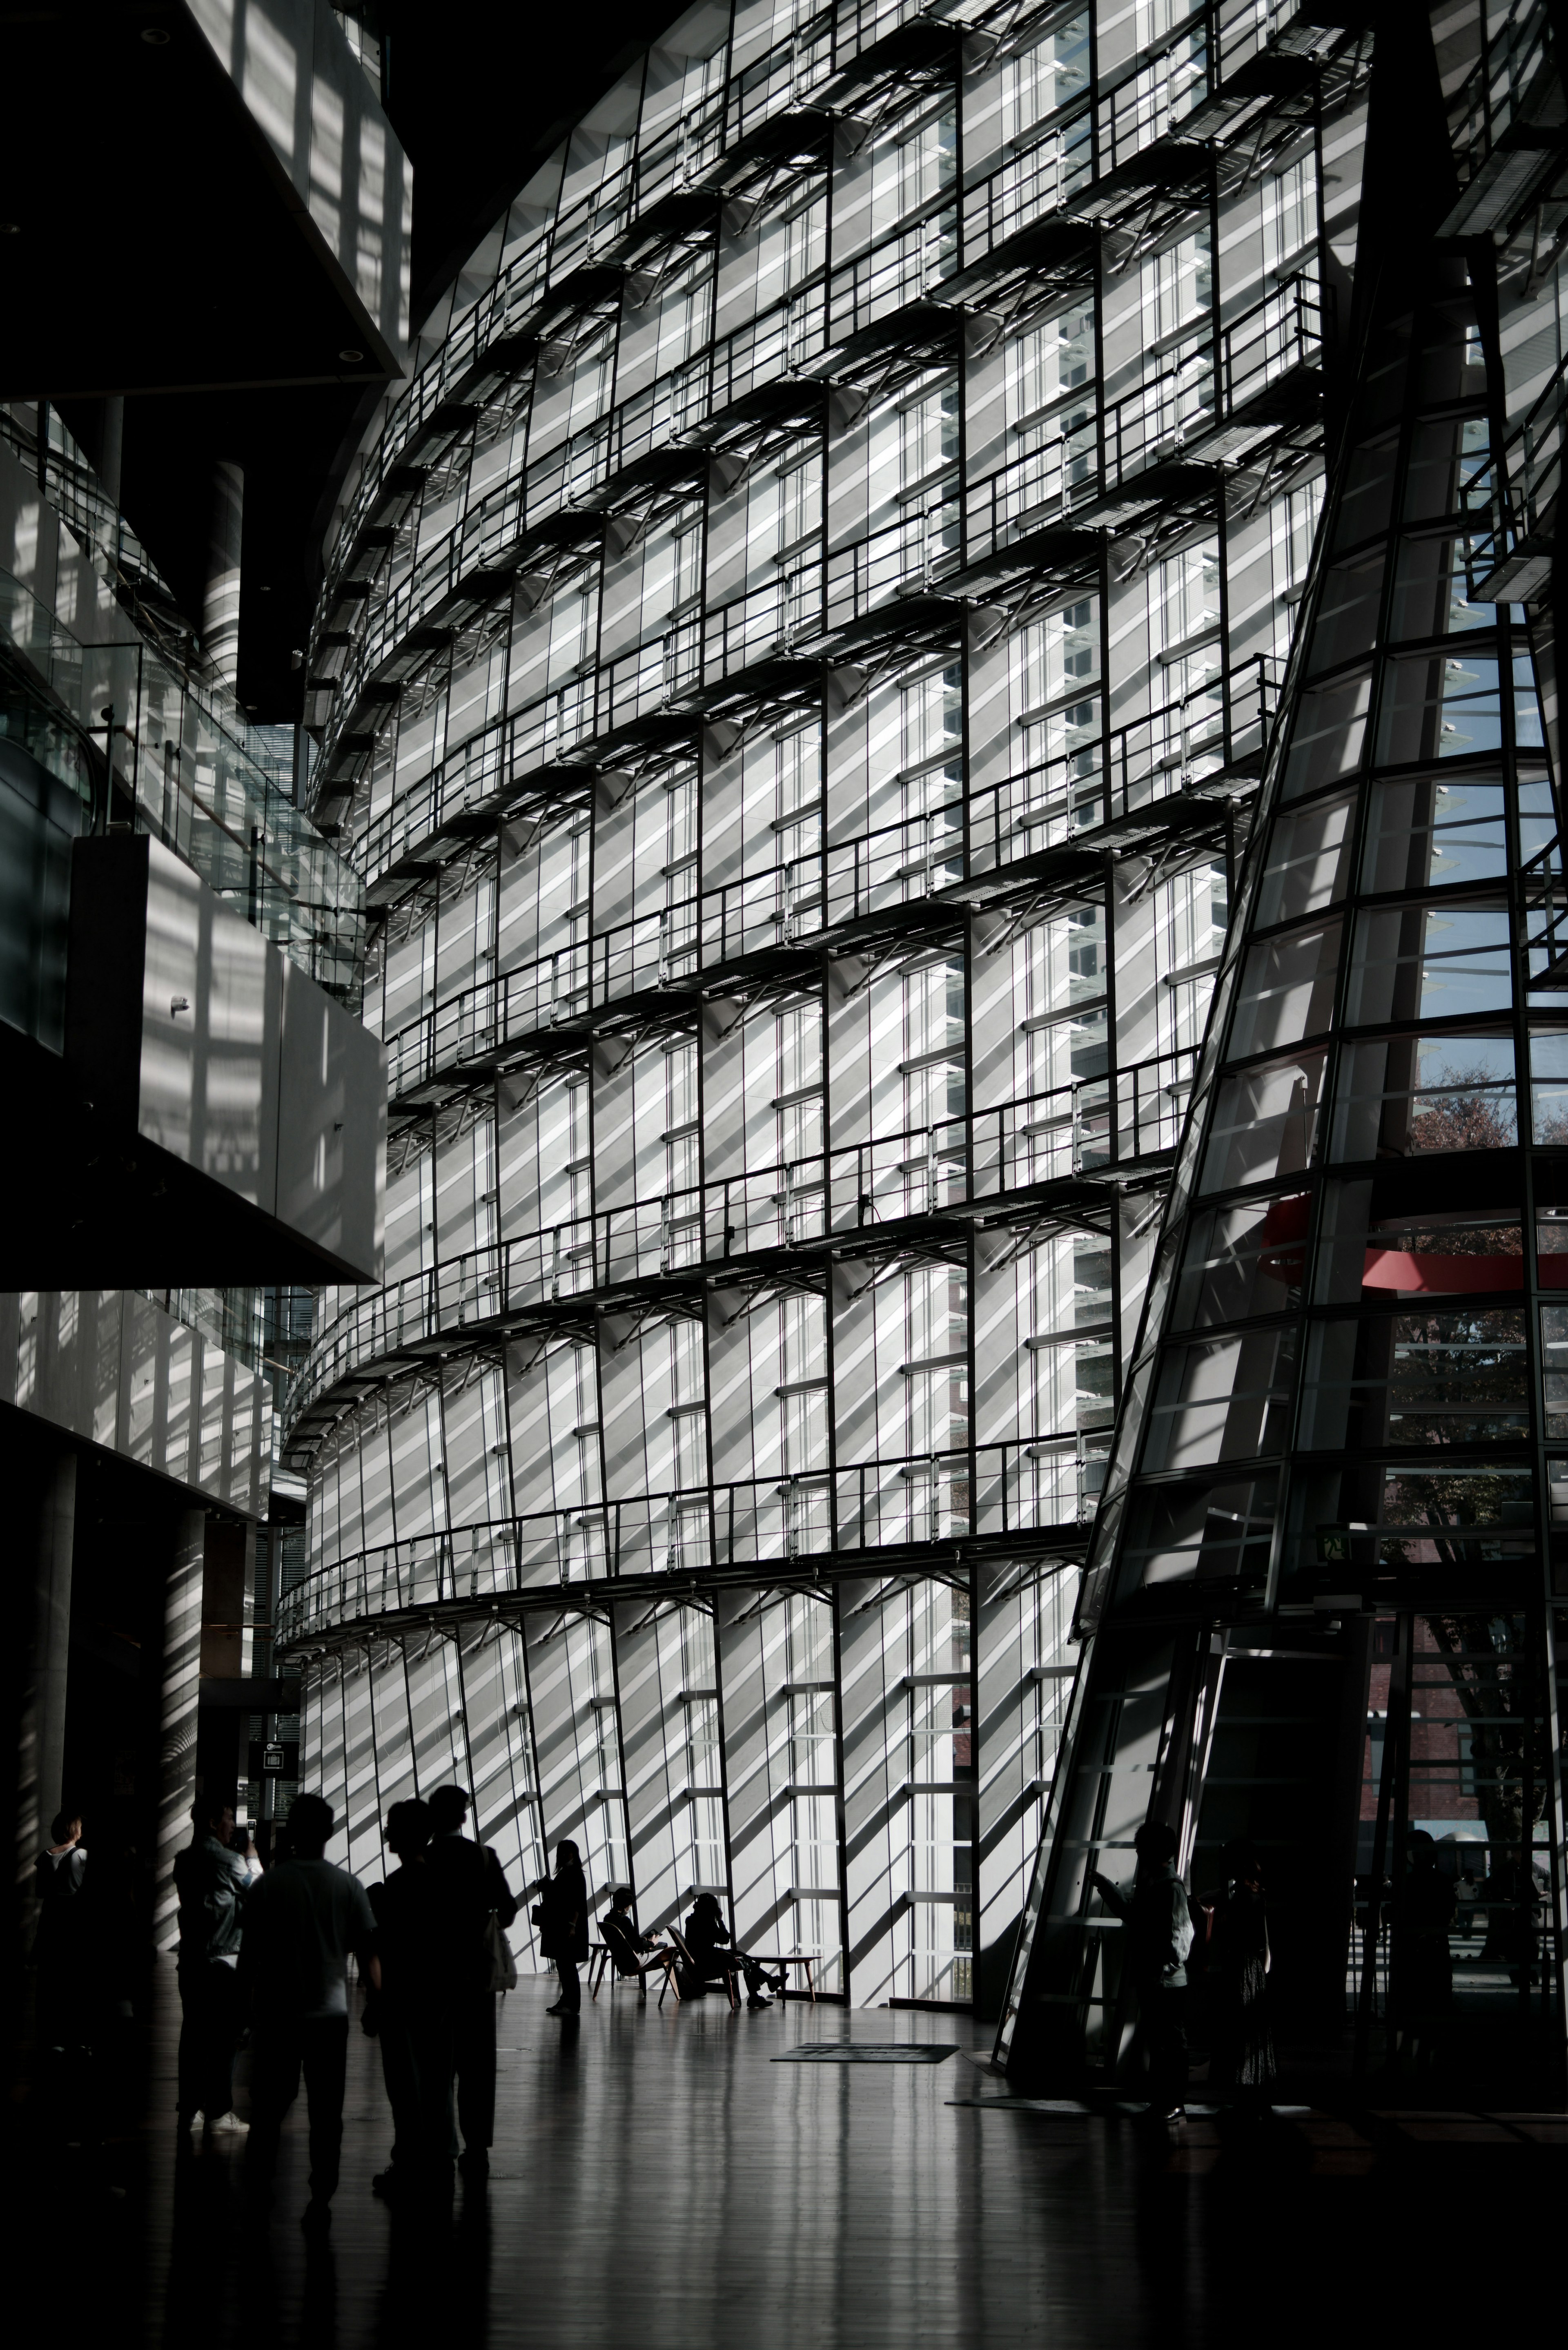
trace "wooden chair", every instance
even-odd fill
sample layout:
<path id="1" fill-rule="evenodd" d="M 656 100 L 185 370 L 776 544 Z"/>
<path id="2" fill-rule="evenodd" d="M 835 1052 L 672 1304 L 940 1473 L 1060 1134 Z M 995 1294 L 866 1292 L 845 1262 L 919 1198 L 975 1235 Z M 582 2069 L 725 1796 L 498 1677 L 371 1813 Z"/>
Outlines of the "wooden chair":
<path id="1" fill-rule="evenodd" d="M 675 1955 L 703 1982 L 722 1980 L 727 1990 L 732 2012 L 738 2010 L 739 2002 L 736 1991 L 736 1976 L 740 1970 L 738 1965 L 728 1965 L 722 1960 L 711 1973 L 704 1974 L 698 1965 L 689 1947 L 677 1929 L 672 1925 L 664 1929 L 669 1933 Z M 679 2004 L 680 1990 L 675 1979 L 676 1970 L 673 1965 L 666 1970 L 666 1987 L 675 1984 Z M 664 1992 L 661 1989 L 659 2003 L 662 2008 Z"/>

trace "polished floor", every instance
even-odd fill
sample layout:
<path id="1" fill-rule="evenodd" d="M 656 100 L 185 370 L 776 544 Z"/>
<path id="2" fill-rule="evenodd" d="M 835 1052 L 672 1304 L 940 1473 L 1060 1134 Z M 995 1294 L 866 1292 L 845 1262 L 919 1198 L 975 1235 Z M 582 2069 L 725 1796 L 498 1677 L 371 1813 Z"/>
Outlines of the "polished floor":
<path id="1" fill-rule="evenodd" d="M 1517 2330 L 1562 2309 L 1552 2244 L 1568 2171 L 1567 2122 L 1474 2116 L 1293 2112 L 1241 2137 L 1202 2112 L 1168 2139 L 1127 2116 L 1012 2101 L 981 2063 L 990 2035 L 953 2014 L 787 2006 L 733 2015 L 719 1998 L 663 2011 L 616 1990 L 566 2033 L 544 2013 L 554 1986 L 529 1981 L 503 2006 L 497 2140 L 488 2191 L 459 2194 L 452 2220 L 434 2227 L 395 2217 L 369 2193 L 389 2136 L 375 2044 L 352 2033 L 344 2172 L 329 2240 L 307 2243 L 296 2223 L 305 2198 L 304 2113 L 291 2117 L 275 2209 L 254 2212 L 234 2147 L 181 2151 L 173 2119 L 174 1986 L 160 1981 L 144 2121 L 70 2143 L 35 2116 L 31 2230 L 67 2215 L 74 2251 L 48 2334 L 65 2342 L 264 2345 L 569 2345 L 717 2350 L 907 2350 L 909 2345 L 1196 2345 L 1425 2327 L 1451 2335 L 1453 2310 L 1467 2303 Z M 940 2063 L 773 2061 L 820 2043 L 866 2049 L 959 2043 Z"/>

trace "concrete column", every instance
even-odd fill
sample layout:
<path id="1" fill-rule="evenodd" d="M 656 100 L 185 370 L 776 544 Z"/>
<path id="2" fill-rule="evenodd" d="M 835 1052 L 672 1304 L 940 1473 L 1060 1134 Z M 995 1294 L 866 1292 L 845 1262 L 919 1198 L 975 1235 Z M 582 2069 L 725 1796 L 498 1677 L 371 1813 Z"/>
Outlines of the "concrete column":
<path id="1" fill-rule="evenodd" d="M 30 1643 L 22 1691 L 16 1820 L 16 1873 L 26 1919 L 31 1918 L 32 1869 L 51 1821 L 65 1799 L 63 1778 L 78 1456 L 67 1451 L 58 1456 L 46 1476 L 35 1520 Z"/>
<path id="2" fill-rule="evenodd" d="M 161 1783 L 154 1907 L 154 1942 L 159 1950 L 172 1950 L 177 1940 L 177 1904 L 173 1881 L 173 1855 L 189 1841 L 195 1789 L 206 1513 L 192 1509 L 180 1517 L 166 1590 L 161 1714 Z"/>
<path id="3" fill-rule="evenodd" d="M 221 461 L 213 469 L 206 572 L 202 613 L 202 648 L 232 688 L 237 681 L 244 504 L 244 472 L 237 464 Z"/>
<path id="4" fill-rule="evenodd" d="M 102 401 L 98 471 L 101 484 L 112 503 L 118 507 L 120 500 L 124 417 L 124 399 L 119 396 L 109 396 Z"/>

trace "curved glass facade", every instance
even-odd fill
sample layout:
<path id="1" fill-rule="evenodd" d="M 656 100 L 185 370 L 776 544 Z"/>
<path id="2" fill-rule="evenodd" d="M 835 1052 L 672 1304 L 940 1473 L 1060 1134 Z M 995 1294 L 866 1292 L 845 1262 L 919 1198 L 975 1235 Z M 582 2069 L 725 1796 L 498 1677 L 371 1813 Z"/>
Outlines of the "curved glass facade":
<path id="1" fill-rule="evenodd" d="M 1295 2062 L 1533 2094 L 1563 2066 L 1563 1790 L 1557 1661 L 1563 1600 L 1564 1280 L 1568 1202 L 1562 872 L 1551 616 L 1509 598 L 1543 588 L 1537 520 L 1555 492 L 1563 373 L 1506 167 L 1524 147 L 1505 128 L 1563 105 L 1542 22 L 1523 13 L 1490 57 L 1456 38 L 1449 137 L 1473 176 L 1436 240 L 1412 194 L 1407 247 L 1377 281 L 1252 852 L 1231 931 L 1079 1614 L 1088 1641 L 1057 1809 L 1002 2038 L 1017 2065 L 1064 2079 L 1113 2076 L 1128 1991 L 1091 1876 L 1121 1863 L 1146 1816 L 1170 1823 L 1199 1894 L 1222 1884 L 1231 1838 L 1255 1843 L 1272 1889 L 1275 2011 Z M 1465 102 L 1490 81 L 1494 117 L 1485 133 Z"/>
<path id="2" fill-rule="evenodd" d="M 1273 5 L 695 8 L 618 84 L 495 226 L 423 338 L 423 369 L 375 421 L 338 515 L 307 670 L 318 804 L 366 880 L 374 922 L 365 1011 L 390 1050 L 387 1284 L 326 1295 L 288 1437 L 310 1477 L 309 1566 L 279 1626 L 306 1681 L 305 1773 L 343 1803 L 350 1862 L 374 1866 L 387 1802 L 455 1772 L 477 1789 L 485 1834 L 527 1878 L 562 1834 L 583 1845 L 594 1892 L 633 1882 L 646 1926 L 714 1887 L 753 1946 L 821 1950 L 824 1982 L 852 2000 L 1000 2001 L 1075 1669 L 1071 1618 L 1321 504 L 1324 387 L 1336 367 L 1355 247 L 1368 43 Z M 1276 1119 L 1302 1116 L 1262 1036 L 1245 1072 Z"/>

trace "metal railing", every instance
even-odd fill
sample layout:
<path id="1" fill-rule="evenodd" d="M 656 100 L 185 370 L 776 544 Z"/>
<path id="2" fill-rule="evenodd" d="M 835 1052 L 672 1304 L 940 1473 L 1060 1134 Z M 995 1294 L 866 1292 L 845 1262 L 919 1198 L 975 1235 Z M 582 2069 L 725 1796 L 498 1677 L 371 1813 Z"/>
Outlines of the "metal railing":
<path id="1" fill-rule="evenodd" d="M 354 1008 L 358 1003 L 364 956 L 364 884 L 299 809 L 227 699 L 141 640 L 80 643 L 54 612 L 7 574 L 0 573 L 0 655 L 11 681 L 5 691 L 7 730 L 84 803 L 84 828 L 109 821 L 114 786 L 134 829 L 155 835 L 297 966 Z"/>
<path id="2" fill-rule="evenodd" d="M 586 192 L 562 205 L 453 326 L 439 349 L 389 409 L 339 519 L 320 607 L 324 610 L 337 594 L 347 562 L 391 475 L 427 432 L 452 439 L 467 421 L 455 417 L 443 434 L 440 421 L 453 386 L 472 373 L 486 351 L 539 311 L 553 283 L 570 295 L 566 281 L 666 194 L 689 185 L 772 117 L 805 104 L 874 38 L 919 12 L 910 0 L 843 0 L 790 35 L 680 120 L 638 141 Z M 1097 100 L 1097 171 L 1105 172 L 1179 120 L 1206 94 L 1208 57 L 1216 58 L 1222 77 L 1265 46 L 1294 13 L 1290 0 L 1232 0 L 1232 4 L 1193 13 L 1157 57 L 1144 59 Z M 1009 161 L 964 200 L 975 225 L 965 230 L 966 252 L 1007 234 L 1014 206 L 1034 218 L 1075 184 L 1082 167 L 1075 160 L 1060 183 L 1039 149 Z M 691 365 L 714 370 L 701 406 L 711 414 L 748 385 L 726 392 L 720 346 Z M 794 338 L 774 317 L 771 330 L 786 350 Z M 756 332 L 748 326 L 728 339 L 732 347 Z M 824 286 L 812 289 L 825 320 Z"/>
<path id="3" fill-rule="evenodd" d="M 970 871 L 984 871 L 1053 847 L 1156 805 L 1158 800 L 1240 761 L 1262 761 L 1277 712 L 1286 664 L 1277 656 L 1259 653 L 1083 749 L 1068 750 L 995 785 L 977 787 L 969 797 Z"/>
<path id="4" fill-rule="evenodd" d="M 1551 15 L 1543 0 L 1504 0 L 1504 5 L 1478 13 L 1477 31 L 1480 53 L 1467 78 L 1448 102 L 1449 132 L 1455 157 L 1472 178 L 1514 119 L 1525 90 L 1546 53 Z"/>
<path id="5" fill-rule="evenodd" d="M 805 847 L 774 867 L 639 916 L 587 940 L 570 941 L 512 972 L 481 980 L 404 1024 L 386 1039 L 391 1099 L 570 1017 L 643 989 L 667 984 L 735 955 L 816 935 L 832 926 L 933 895 L 971 873 L 986 872 L 1147 808 L 1231 763 L 1262 756 L 1277 707 L 1284 663 L 1262 653 L 1082 748 L 1068 751 L 973 793 L 957 799 L 847 841 Z M 447 778 L 452 811 L 488 795 L 501 769 L 493 748 L 491 756 Z"/>
<path id="6" fill-rule="evenodd" d="M 1098 1078 L 1078 1078 L 993 1108 L 972 1110 L 919 1128 L 742 1172 L 550 1224 L 404 1276 L 352 1305 L 314 1336 L 310 1357 L 290 1399 L 296 1414 L 368 1363 L 400 1356 L 436 1337 L 489 1326 L 614 1284 L 735 1260 L 953 1209 L 1119 1165 L 1147 1162 L 1175 1149 L 1197 1062 L 1197 1047 L 1181 1047 Z"/>
<path id="7" fill-rule="evenodd" d="M 1073 101 L 1076 111 L 1051 126 L 1031 146 L 1012 154 L 991 174 L 964 190 L 961 205 L 963 261 L 967 266 L 982 258 L 1007 237 L 1058 209 L 1091 180 L 1093 166 L 1093 120 L 1090 103 L 1081 98 Z M 1085 264 L 1085 276 L 1092 276 L 1093 256 Z"/>
<path id="8" fill-rule="evenodd" d="M 510 479 L 489 485 L 480 502 L 379 595 L 367 598 L 352 643 L 315 653 L 310 674 L 337 689 L 323 752 L 329 761 L 350 714 L 379 665 L 476 570 L 506 570 L 532 533 L 608 486 L 620 473 L 656 446 L 670 444 L 698 422 L 710 422 L 761 384 L 791 375 L 826 347 L 827 281 L 820 275 L 608 414 L 556 442 Z M 597 530 L 597 517 L 584 516 L 585 546 Z M 324 612 L 342 591 L 340 582 L 319 600 Z"/>
<path id="9" fill-rule="evenodd" d="M 564 1586 L 639 1575 L 682 1575 L 707 1568 L 753 1565 L 873 1548 L 942 1543 L 976 1535 L 1026 1535 L 1086 1525 L 1092 1517 L 1105 1466 L 1097 1439 L 1067 1434 L 997 1445 L 948 1447 L 924 1454 L 614 1502 L 594 1502 L 438 1530 L 339 1555 L 279 1596 L 275 1638 L 279 1648 L 351 1625 L 425 1607 L 478 1603 L 536 1592 L 543 1605 Z"/>
<path id="10" fill-rule="evenodd" d="M 519 477 L 490 487 L 480 503 L 382 598 L 369 603 L 353 645 L 313 657 L 312 671 L 337 688 L 324 745 L 327 762 L 375 670 L 462 582 L 487 565 L 504 567 L 524 536 L 607 484 L 639 455 L 720 413 L 762 381 L 794 372 L 826 346 L 936 287 L 956 262 L 957 213 L 950 204 L 887 239 L 826 281 L 820 276 L 617 410 L 536 458 Z M 984 560 L 1022 526 L 1035 527 L 1066 513 L 1081 496 L 1115 490 L 1128 476 L 1224 417 L 1292 368 L 1314 363 L 1323 341 L 1322 295 L 1305 277 L 1276 289 L 1221 333 L 1218 363 L 1206 344 L 1186 353 L 1107 408 L 1090 431 L 1098 441 L 1097 461 L 1087 458 L 1081 428 L 1067 452 L 1033 451 L 963 494 L 967 559 Z M 829 625 L 851 619 L 919 575 L 929 580 L 958 561 L 956 517 L 908 516 L 878 538 L 833 561 L 826 582 Z M 715 629 L 709 674 L 726 675 L 755 643 L 769 641 L 760 610 L 743 622 L 735 611 Z M 992 201 L 989 181 L 963 199 L 966 208 Z M 796 598 L 810 602 L 809 566 L 801 566 Z M 1236 21 L 1256 27 L 1256 8 L 1236 12 Z M 805 610 L 784 632 L 810 625 Z"/>
<path id="11" fill-rule="evenodd" d="M 871 43 L 919 12 L 912 0 L 841 0 L 793 32 L 717 92 L 648 139 L 632 142 L 621 161 L 603 172 L 593 186 L 561 206 L 452 327 L 436 353 L 389 410 L 341 515 L 328 560 L 324 605 L 336 592 L 345 562 L 396 467 L 406 462 L 416 442 L 436 422 L 453 386 L 471 374 L 485 352 L 537 311 L 548 292 L 630 230 L 639 215 L 670 192 L 695 183 L 725 153 L 774 116 L 805 103 Z"/>
<path id="12" fill-rule="evenodd" d="M 1320 366 L 1327 320 L 1325 298 L 1312 272 L 1303 271 L 1272 290 L 1220 334 L 1218 367 L 1213 338 L 1197 341 L 1116 400 L 1100 408 L 1092 384 L 1064 397 L 1061 407 L 1069 416 L 1076 400 L 1094 412 L 1062 425 L 1051 438 L 964 489 L 965 556 L 969 563 L 982 561 L 1025 533 L 1066 521 L 1087 500 L 1122 488 L 1139 473 L 1234 417 L 1238 411 L 1295 370 Z"/>
<path id="13" fill-rule="evenodd" d="M 1102 173 L 1115 170 L 1157 139 L 1171 130 L 1209 95 L 1215 53 L 1210 7 L 1196 9 L 1155 55 L 1139 59 L 1129 73 L 1098 96 L 1096 103 L 1097 164 Z"/>

